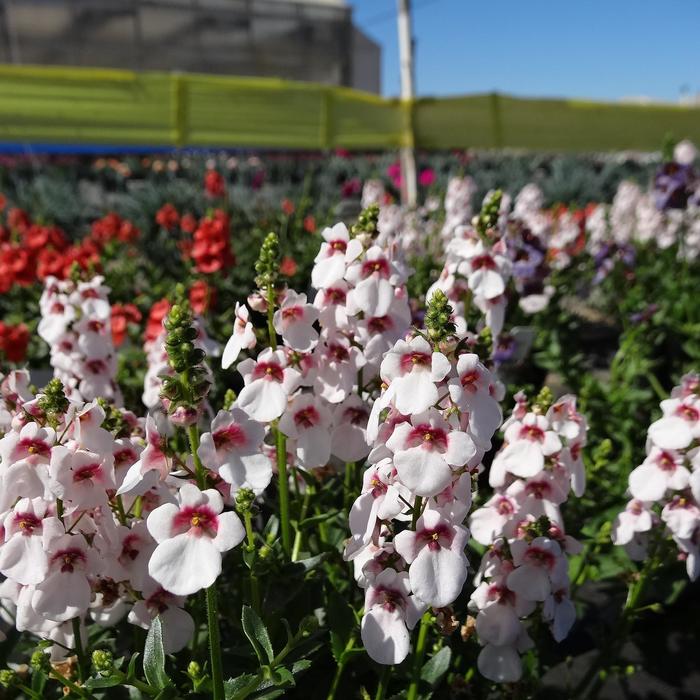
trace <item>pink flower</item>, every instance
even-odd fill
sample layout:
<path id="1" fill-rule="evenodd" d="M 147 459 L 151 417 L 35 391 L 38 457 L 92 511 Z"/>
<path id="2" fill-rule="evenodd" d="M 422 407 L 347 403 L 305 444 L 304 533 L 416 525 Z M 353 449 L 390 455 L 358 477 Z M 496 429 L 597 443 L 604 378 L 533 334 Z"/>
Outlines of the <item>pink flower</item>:
<path id="1" fill-rule="evenodd" d="M 235 319 L 233 327 L 233 332 L 226 345 L 223 352 L 221 364 L 223 369 L 226 369 L 234 363 L 243 349 L 249 350 L 254 348 L 256 344 L 256 338 L 252 323 L 249 320 L 249 312 L 246 306 L 236 302 L 235 311 Z"/>
<path id="2" fill-rule="evenodd" d="M 472 440 L 466 433 L 452 428 L 434 408 L 426 412 L 416 414 L 411 417 L 410 423 L 404 422 L 396 426 L 386 445 L 394 454 L 393 461 L 401 481 L 406 486 L 420 496 L 433 496 L 441 492 L 451 481 L 453 468 L 463 466 L 477 454 L 476 448 Z"/>
<path id="3" fill-rule="evenodd" d="M 367 589 L 365 596 L 364 614 L 361 625 L 361 635 L 362 641 L 370 657 L 378 663 L 387 665 L 400 663 L 407 657 L 410 647 L 410 638 L 409 629 L 413 628 L 426 608 L 410 594 L 408 574 L 387 568 L 377 575 L 372 583 Z"/>
<path id="4" fill-rule="evenodd" d="M 344 223 L 339 223 L 330 228 L 325 228 L 322 233 L 324 241 L 321 245 L 319 252 L 314 260 L 314 265 L 311 278 L 313 287 L 320 290 L 325 288 L 343 279 L 346 268 L 346 252 L 349 240 L 349 234 Z"/>
<path id="5" fill-rule="evenodd" d="M 632 471 L 629 476 L 629 490 L 633 497 L 641 501 L 654 501 L 661 500 L 668 490 L 682 490 L 688 485 L 690 476 L 688 469 L 683 464 L 683 456 L 674 450 L 663 450 L 657 447 L 653 447 L 643 463 Z"/>
<path id="6" fill-rule="evenodd" d="M 190 595 L 213 584 L 221 572 L 222 554 L 239 544 L 245 536 L 245 530 L 238 516 L 233 512 L 222 513 L 223 501 L 219 492 L 212 489 L 201 491 L 193 484 L 186 484 L 178 491 L 178 504 L 166 503 L 155 509 L 147 519 L 148 530 L 158 544 L 149 562 L 148 570 L 151 577 L 168 591 L 176 595 Z"/>
<path id="7" fill-rule="evenodd" d="M 561 549 L 558 543 L 546 537 L 537 537 L 529 544 L 523 540 L 516 540 L 510 544 L 513 561 L 516 567 L 507 577 L 507 587 L 527 600 L 536 601 L 544 601 L 551 592 L 553 580 L 566 579 L 567 566 L 566 559 L 562 555 Z"/>
<path id="8" fill-rule="evenodd" d="M 664 417 L 654 422 L 649 428 L 648 434 L 650 439 L 660 448 L 669 450 L 684 449 L 690 446 L 693 440 L 700 437 L 700 397 L 693 395 L 689 395 L 682 398 L 672 398 L 660 402 Z"/>
<path id="9" fill-rule="evenodd" d="M 438 511 L 427 508 L 418 520 L 415 531 L 405 530 L 394 537 L 394 547 L 410 566 L 409 573 L 411 588 L 416 596 L 425 603 L 436 608 L 448 606 L 457 598 L 461 591 L 467 576 L 468 564 L 464 551 L 468 540 L 467 530 L 444 519 Z"/>
<path id="10" fill-rule="evenodd" d="M 317 398 L 310 394 L 300 394 L 293 399 L 280 419 L 279 428 L 288 437 L 294 440 L 296 444 L 296 455 L 301 465 L 306 468 L 311 468 L 323 466 L 327 463 L 330 457 L 331 437 L 330 429 L 331 423 L 331 417 L 329 411 Z"/>
<path id="11" fill-rule="evenodd" d="M 289 289 L 281 306 L 274 314 L 274 325 L 276 332 L 280 334 L 289 347 L 300 352 L 310 352 L 318 342 L 318 332 L 313 328 L 313 324 L 318 318 L 318 310 L 312 305 L 307 303 L 307 298 L 305 294 L 298 294 Z"/>
<path id="12" fill-rule="evenodd" d="M 141 454 L 139 460 L 130 467 L 122 483 L 117 491 L 118 495 L 130 492 L 141 482 L 145 474 L 152 470 L 158 471 L 162 481 L 169 475 L 171 465 L 169 459 L 165 452 L 167 439 L 159 434 L 154 418 L 150 415 L 146 418 L 146 447 Z"/>
<path id="13" fill-rule="evenodd" d="M 220 410 L 211 425 L 211 432 L 202 433 L 198 454 L 204 465 L 211 470 L 218 473 L 225 482 L 231 485 L 233 493 L 241 488 L 249 488 L 259 495 L 268 485 L 272 477 L 272 469 L 270 459 L 261 451 L 265 432 L 261 424 L 253 420 L 240 408 L 235 407 L 228 411 Z"/>
<path id="14" fill-rule="evenodd" d="M 274 420 L 282 414 L 287 406 L 288 397 L 298 386 L 301 378 L 298 370 L 288 366 L 284 351 L 280 349 L 274 350 L 267 348 L 258 356 L 257 360 L 247 359 L 241 362 L 237 368 L 243 377 L 246 386 L 241 390 L 236 404 L 255 420 L 263 422 Z"/>
<path id="15" fill-rule="evenodd" d="M 381 378 L 390 386 L 391 395 L 397 409 L 404 415 L 423 412 L 438 402 L 439 396 L 436 384 L 444 379 L 450 371 L 450 363 L 442 353 L 433 351 L 430 345 L 424 338 L 417 336 L 408 342 L 401 340 L 397 341 L 392 350 L 386 354 L 381 364 L 380 371 Z"/>

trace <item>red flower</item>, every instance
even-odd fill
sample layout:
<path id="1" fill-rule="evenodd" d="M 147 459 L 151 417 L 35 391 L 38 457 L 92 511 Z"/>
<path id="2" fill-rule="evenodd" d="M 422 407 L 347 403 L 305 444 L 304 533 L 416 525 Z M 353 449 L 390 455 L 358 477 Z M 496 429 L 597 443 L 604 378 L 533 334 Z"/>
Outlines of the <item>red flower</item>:
<path id="1" fill-rule="evenodd" d="M 315 217 L 310 214 L 304 218 L 303 223 L 303 229 L 309 233 L 315 233 L 317 227 Z"/>
<path id="2" fill-rule="evenodd" d="M 222 175 L 215 170 L 209 169 L 206 173 L 204 179 L 204 185 L 207 195 L 212 198 L 217 198 L 222 197 L 225 193 L 225 181 Z"/>
<path id="3" fill-rule="evenodd" d="M 0 321 L 0 351 L 9 362 L 18 363 L 23 361 L 26 357 L 30 336 L 28 328 L 24 323 L 13 325 L 6 324 Z"/>
<path id="4" fill-rule="evenodd" d="M 119 347 L 125 340 L 129 323 L 138 323 L 142 320 L 142 315 L 136 306 L 132 304 L 114 304 L 111 309 L 111 327 L 113 342 L 115 347 Z"/>
<path id="5" fill-rule="evenodd" d="M 230 238 L 229 234 L 230 224 L 228 216 L 222 210 L 216 210 L 213 217 L 206 217 L 201 220 L 193 236 L 193 244 L 189 255 L 194 260 L 197 271 L 201 273 L 208 274 L 221 270 L 225 270 L 235 264 L 235 258 L 230 247 Z"/>
<path id="6" fill-rule="evenodd" d="M 298 267 L 296 262 L 293 258 L 289 256 L 285 256 L 282 260 L 280 266 L 280 273 L 285 276 L 292 277 L 297 271 Z"/>
<path id="7" fill-rule="evenodd" d="M 0 212 L 4 211 L 5 208 L 7 203 L 7 200 L 4 194 L 0 193 Z"/>
<path id="8" fill-rule="evenodd" d="M 341 194 L 343 198 L 352 198 L 357 196 L 361 193 L 362 189 L 362 184 L 359 178 L 353 178 L 344 182 L 341 187 Z"/>
<path id="9" fill-rule="evenodd" d="M 436 179 L 436 173 L 432 168 L 428 168 L 421 171 L 418 180 L 420 185 L 424 187 L 429 187 L 435 183 Z"/>
<path id="10" fill-rule="evenodd" d="M 170 231 L 176 228 L 180 222 L 180 216 L 176 208 L 170 203 L 165 203 L 158 211 L 155 218 L 158 225 L 167 230 Z"/>
<path id="11" fill-rule="evenodd" d="M 52 249 L 39 250 L 37 261 L 37 277 L 42 280 L 49 276 L 53 276 L 59 278 L 63 277 L 64 263 L 64 255 Z"/>
<path id="12" fill-rule="evenodd" d="M 150 310 L 145 332 L 145 337 L 146 341 L 155 341 L 163 330 L 163 320 L 168 313 L 170 308 L 170 302 L 164 298 L 154 303 Z"/>
<path id="13" fill-rule="evenodd" d="M 291 216 L 295 211 L 295 207 L 294 202 L 287 198 L 284 198 L 281 203 L 281 208 L 283 212 L 286 216 Z"/>
<path id="14" fill-rule="evenodd" d="M 131 221 L 123 219 L 116 213 L 111 212 L 94 222 L 91 227 L 91 238 L 95 241 L 102 244 L 112 240 L 117 240 L 126 243 L 133 242 L 138 239 L 140 232 Z"/>
<path id="15" fill-rule="evenodd" d="M 197 219 L 191 213 L 187 213 L 182 216 L 180 223 L 180 227 L 183 232 L 191 234 L 196 230 L 197 226 Z"/>
<path id="16" fill-rule="evenodd" d="M 216 297 L 216 290 L 205 281 L 200 279 L 195 281 L 189 291 L 189 300 L 193 311 L 198 314 L 203 314 L 214 305 Z"/>
<path id="17" fill-rule="evenodd" d="M 30 226 L 31 222 L 28 213 L 21 209 L 17 208 L 11 208 L 8 213 L 7 220 L 7 224 L 10 229 L 23 233 Z"/>

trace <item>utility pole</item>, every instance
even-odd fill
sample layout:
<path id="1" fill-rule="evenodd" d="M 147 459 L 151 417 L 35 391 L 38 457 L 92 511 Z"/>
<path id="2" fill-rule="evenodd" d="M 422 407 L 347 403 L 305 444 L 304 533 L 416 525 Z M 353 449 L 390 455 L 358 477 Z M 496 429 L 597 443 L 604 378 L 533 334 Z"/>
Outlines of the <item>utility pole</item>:
<path id="1" fill-rule="evenodd" d="M 415 207 L 417 199 L 417 181 L 414 149 L 413 126 L 413 102 L 415 94 L 414 81 L 414 62 L 413 58 L 414 46 L 411 21 L 410 0 L 398 0 L 398 32 L 400 55 L 401 89 L 401 95 L 406 123 L 404 132 L 408 137 L 408 142 L 402 146 L 401 153 L 402 189 L 401 195 L 403 204 Z"/>

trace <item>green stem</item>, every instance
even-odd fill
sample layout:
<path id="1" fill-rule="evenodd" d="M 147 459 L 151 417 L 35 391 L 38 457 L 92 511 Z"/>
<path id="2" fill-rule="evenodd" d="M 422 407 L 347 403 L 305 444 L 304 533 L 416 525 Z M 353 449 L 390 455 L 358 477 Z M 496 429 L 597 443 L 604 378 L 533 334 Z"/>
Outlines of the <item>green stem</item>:
<path id="1" fill-rule="evenodd" d="M 417 522 L 420 516 L 422 507 L 422 496 L 416 496 L 413 507 L 411 528 L 414 532 L 417 526 Z"/>
<path id="2" fill-rule="evenodd" d="M 313 491 L 313 488 L 307 483 L 300 512 L 299 523 L 304 520 L 307 514 L 311 495 Z M 291 557 L 291 561 L 297 561 L 303 538 L 301 528 L 298 527 L 295 534 L 294 542 Z"/>
<path id="3" fill-rule="evenodd" d="M 277 350 L 277 337 L 274 325 L 275 290 L 273 285 L 269 285 L 267 291 L 267 319 L 269 343 L 272 350 Z"/>
<path id="4" fill-rule="evenodd" d="M 354 646 L 355 641 L 354 637 L 350 637 L 342 654 L 338 663 L 332 682 L 331 687 L 327 696 L 327 700 L 334 700 L 339 687 L 342 675 L 350 657 L 349 653 Z"/>
<path id="5" fill-rule="evenodd" d="M 422 669 L 428 630 L 431 624 L 431 614 L 425 613 L 421 620 L 418 637 L 413 657 L 413 665 L 411 679 L 406 698 L 409 700 L 417 700 L 421 671 Z"/>
<path id="6" fill-rule="evenodd" d="M 291 540 L 291 526 L 289 512 L 289 481 L 287 469 L 286 437 L 279 429 L 275 422 L 274 427 L 276 439 L 276 451 L 278 475 L 279 502 L 280 514 L 280 524 L 283 550 L 287 555 L 291 554 L 292 541 Z"/>
<path id="7" fill-rule="evenodd" d="M 254 610 L 259 614 L 261 610 L 261 601 L 259 583 L 254 568 L 255 562 L 254 558 L 250 566 L 251 603 Z M 254 553 L 256 549 L 254 535 L 252 527 L 252 514 L 248 509 L 244 514 L 244 519 L 247 538 L 247 546 L 248 552 Z"/>
<path id="8" fill-rule="evenodd" d="M 221 652 L 220 635 L 218 621 L 219 620 L 217 594 L 215 584 L 206 589 L 207 617 L 212 679 L 213 700 L 224 700 L 225 696 Z"/>
<path id="9" fill-rule="evenodd" d="M 382 673 L 380 677 L 375 696 L 375 700 L 384 700 L 387 693 L 393 667 L 389 665 L 384 667 Z"/>
<path id="10" fill-rule="evenodd" d="M 355 493 L 356 469 L 356 462 L 346 462 L 345 465 L 344 492 L 346 509 L 348 508 L 353 504 Z"/>
<path id="11" fill-rule="evenodd" d="M 206 591 L 207 622 L 210 653 L 213 700 L 224 700 L 224 691 L 219 624 L 218 605 L 216 585 L 214 582 Z M 199 432 L 197 426 L 193 424 L 187 430 L 190 446 L 195 466 L 198 487 L 203 490 L 207 485 L 207 478 L 206 471 L 197 453 L 199 446 Z"/>
<path id="12" fill-rule="evenodd" d="M 80 681 L 84 681 L 88 667 L 87 659 L 83 647 L 80 632 L 80 618 L 75 616 L 72 620 L 72 629 L 74 636 L 74 642 L 78 665 L 78 676 Z"/>
<path id="13" fill-rule="evenodd" d="M 207 486 L 207 479 L 206 470 L 198 455 L 199 441 L 199 431 L 197 425 L 193 424 L 188 427 L 187 432 L 190 446 L 195 466 L 195 474 L 198 488 L 203 491 Z"/>

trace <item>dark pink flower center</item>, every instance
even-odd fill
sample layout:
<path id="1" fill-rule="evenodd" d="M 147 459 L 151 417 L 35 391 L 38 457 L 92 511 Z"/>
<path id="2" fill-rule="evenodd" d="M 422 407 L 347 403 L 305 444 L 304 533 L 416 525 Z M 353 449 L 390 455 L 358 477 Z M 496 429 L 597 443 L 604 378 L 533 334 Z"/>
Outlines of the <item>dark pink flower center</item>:
<path id="1" fill-rule="evenodd" d="M 294 413 L 294 423 L 299 428 L 308 429 L 317 425 L 320 421 L 320 416 L 317 410 L 314 406 L 307 406 Z"/>
<path id="2" fill-rule="evenodd" d="M 92 464 L 83 465 L 73 470 L 73 482 L 83 482 L 93 480 L 100 470 L 100 463 L 90 463 Z"/>
<path id="3" fill-rule="evenodd" d="M 15 450 L 15 455 L 21 454 L 26 455 L 38 455 L 46 457 L 49 456 L 51 448 L 47 443 L 39 439 L 33 438 L 24 438 L 19 441 Z"/>
<path id="4" fill-rule="evenodd" d="M 72 573 L 78 565 L 87 563 L 85 554 L 81 549 L 75 548 L 69 548 L 59 551 L 52 556 L 51 563 L 56 563 L 60 566 L 60 571 L 64 573 Z"/>
<path id="5" fill-rule="evenodd" d="M 140 552 L 138 545 L 141 543 L 141 538 L 135 534 L 129 534 L 123 539 L 122 548 L 120 556 L 120 560 L 127 560 L 134 561 Z"/>
<path id="6" fill-rule="evenodd" d="M 659 468 L 663 471 L 672 472 L 676 470 L 677 466 L 676 460 L 672 454 L 666 451 L 662 451 L 656 458 L 656 463 Z"/>
<path id="7" fill-rule="evenodd" d="M 368 320 L 368 327 L 369 331 L 374 334 L 380 334 L 392 329 L 396 326 L 390 316 L 386 315 L 379 317 L 373 317 Z"/>
<path id="8" fill-rule="evenodd" d="M 413 427 L 408 436 L 407 442 L 410 447 L 415 447 L 421 445 L 425 448 L 431 450 L 435 449 L 444 452 L 447 448 L 447 434 L 442 428 L 436 428 L 429 424 L 420 424 Z"/>
<path id="9" fill-rule="evenodd" d="M 327 305 L 334 305 L 345 304 L 347 295 L 343 289 L 337 288 L 329 288 L 324 291 L 324 303 Z"/>
<path id="10" fill-rule="evenodd" d="M 378 274 L 381 277 L 388 278 L 390 269 L 388 261 L 384 258 L 381 258 L 373 260 L 366 260 L 362 265 L 361 274 L 364 280 L 374 274 Z"/>
<path id="11" fill-rule="evenodd" d="M 546 481 L 542 480 L 540 481 L 532 481 L 527 484 L 526 491 L 529 495 L 541 500 L 547 498 L 551 495 L 552 489 L 551 484 Z"/>
<path id="12" fill-rule="evenodd" d="M 481 255 L 473 258 L 471 264 L 473 270 L 483 269 L 487 269 L 492 270 L 497 268 L 496 263 L 490 255 Z"/>
<path id="13" fill-rule="evenodd" d="M 115 452 L 114 455 L 115 466 L 121 466 L 125 464 L 132 464 L 136 461 L 137 457 L 137 453 L 131 448 L 126 447 L 122 449 Z"/>
<path id="14" fill-rule="evenodd" d="M 497 512 L 501 515 L 509 515 L 513 514 L 515 509 L 513 503 L 507 498 L 503 497 L 498 500 L 496 504 L 496 508 Z"/>
<path id="15" fill-rule="evenodd" d="M 101 374 L 105 373 L 107 369 L 107 365 L 105 361 L 101 359 L 92 359 L 85 362 L 86 367 L 91 373 L 96 374 Z"/>
<path id="16" fill-rule="evenodd" d="M 460 377 L 460 381 L 463 388 L 470 391 L 474 392 L 478 389 L 477 385 L 476 385 L 480 377 L 480 374 L 476 368 L 467 372 Z"/>
<path id="17" fill-rule="evenodd" d="M 549 569 L 553 568 L 555 561 L 555 557 L 550 551 L 537 547 L 533 547 L 531 546 L 524 555 L 524 562 L 531 565 Z"/>
<path id="18" fill-rule="evenodd" d="M 105 328 L 105 324 L 98 320 L 95 319 L 88 321 L 87 326 L 88 330 L 94 333 L 100 333 Z"/>
<path id="19" fill-rule="evenodd" d="M 14 517 L 15 523 L 21 532 L 26 535 L 32 535 L 35 529 L 40 528 L 43 521 L 34 514 L 30 512 L 25 512 L 23 513 L 16 513 Z"/>
<path id="20" fill-rule="evenodd" d="M 329 242 L 329 246 L 334 252 L 337 251 L 345 253 L 347 248 L 347 243 L 343 240 L 334 240 Z"/>
<path id="21" fill-rule="evenodd" d="M 685 404 L 681 404 L 676 410 L 676 415 L 689 422 L 697 422 L 700 418 L 700 413 L 697 409 L 692 406 Z"/>
<path id="22" fill-rule="evenodd" d="M 145 602 L 148 609 L 154 617 L 167 611 L 174 596 L 170 593 L 161 588 L 151 595 Z"/>
<path id="23" fill-rule="evenodd" d="M 200 505 L 196 506 L 184 506 L 173 519 L 173 529 L 178 533 L 186 531 L 196 536 L 206 535 L 210 537 L 214 537 L 218 529 L 218 518 L 211 508 L 206 505 Z"/>
<path id="24" fill-rule="evenodd" d="M 344 346 L 339 344 L 330 344 L 327 348 L 327 352 L 329 357 L 332 361 L 339 362 L 345 362 L 349 360 L 349 353 L 348 349 Z"/>
<path id="25" fill-rule="evenodd" d="M 415 351 L 413 352 L 408 352 L 401 356 L 400 363 L 400 367 L 403 373 L 407 373 L 413 370 L 414 367 L 431 368 L 432 358 L 429 353 Z"/>
<path id="26" fill-rule="evenodd" d="M 375 600 L 385 609 L 390 612 L 392 612 L 397 608 L 402 608 L 405 602 L 403 593 L 400 591 L 381 587 L 383 588 L 377 588 L 375 592 Z"/>
<path id="27" fill-rule="evenodd" d="M 349 407 L 343 411 L 343 418 L 345 422 L 348 422 L 354 425 L 366 425 L 368 418 L 368 414 L 367 410 L 361 407 Z"/>
<path id="28" fill-rule="evenodd" d="M 281 309 L 282 319 L 286 321 L 295 321 L 303 318 L 304 312 L 303 308 L 300 306 L 289 306 Z"/>
<path id="29" fill-rule="evenodd" d="M 434 528 L 421 530 L 416 535 L 418 542 L 422 545 L 427 545 L 429 550 L 434 551 L 451 546 L 453 537 L 451 532 L 447 525 L 439 524 Z"/>
<path id="30" fill-rule="evenodd" d="M 519 435 L 520 439 L 527 440 L 534 442 L 540 442 L 540 443 L 544 441 L 544 432 L 541 428 L 536 425 L 523 425 L 520 430 Z"/>
<path id="31" fill-rule="evenodd" d="M 247 441 L 245 433 L 240 425 L 234 423 L 213 432 L 212 436 L 214 445 L 217 450 L 222 449 L 232 449 L 246 446 Z"/>
<path id="32" fill-rule="evenodd" d="M 279 364 L 272 362 L 258 362 L 253 371 L 253 379 L 264 379 L 272 381 L 282 382 L 284 378 L 283 369 Z"/>

